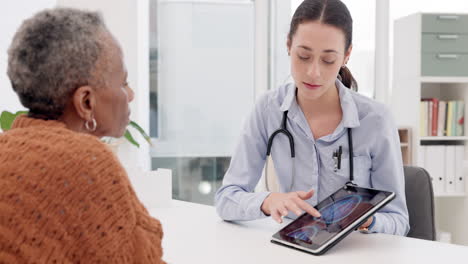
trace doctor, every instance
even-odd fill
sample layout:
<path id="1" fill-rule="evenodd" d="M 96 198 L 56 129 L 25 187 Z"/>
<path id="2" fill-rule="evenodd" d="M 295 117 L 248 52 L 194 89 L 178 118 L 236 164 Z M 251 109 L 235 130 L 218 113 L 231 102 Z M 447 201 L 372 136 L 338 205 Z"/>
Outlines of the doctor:
<path id="1" fill-rule="evenodd" d="M 270 91 L 259 99 L 245 125 L 222 186 L 216 193 L 216 206 L 218 214 L 225 220 L 251 220 L 269 216 L 281 223 L 284 216 L 300 215 L 304 211 L 317 217 L 321 214 L 312 207 L 351 180 L 349 171 L 353 171 L 354 183 L 360 186 L 396 192 L 396 198 L 363 224 L 360 228 L 370 232 L 378 232 L 405 236 L 409 230 L 409 223 L 405 197 L 403 169 L 398 133 L 389 111 L 383 105 L 353 91 L 357 89 L 357 84 L 346 65 L 352 50 L 352 18 L 346 6 L 339 0 L 304 0 L 293 15 L 287 41 L 287 48 L 291 61 L 291 71 L 294 82 Z M 293 145 L 284 133 L 277 134 L 272 141 L 271 153 L 281 192 L 253 192 L 261 177 L 266 158 L 268 142 L 274 132 L 283 126 L 283 118 L 287 129 L 293 140 Z M 336 157 L 339 151 L 340 162 Z M 293 151 L 295 158 L 290 158 Z"/>

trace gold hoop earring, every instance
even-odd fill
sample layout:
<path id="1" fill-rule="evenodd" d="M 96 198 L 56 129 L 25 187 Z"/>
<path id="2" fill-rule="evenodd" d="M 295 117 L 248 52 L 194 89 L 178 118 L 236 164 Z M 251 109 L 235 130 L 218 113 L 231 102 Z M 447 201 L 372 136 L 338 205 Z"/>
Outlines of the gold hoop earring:
<path id="1" fill-rule="evenodd" d="M 91 124 L 90 126 L 90 121 L 85 121 L 85 127 L 89 132 L 93 132 L 96 131 L 97 125 L 97 123 L 95 119 L 94 118 L 91 120 Z"/>

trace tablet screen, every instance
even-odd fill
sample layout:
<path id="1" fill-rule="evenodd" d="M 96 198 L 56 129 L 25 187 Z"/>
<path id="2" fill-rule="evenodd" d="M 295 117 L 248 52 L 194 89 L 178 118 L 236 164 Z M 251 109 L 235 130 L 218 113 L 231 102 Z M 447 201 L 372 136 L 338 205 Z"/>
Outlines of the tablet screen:
<path id="1" fill-rule="evenodd" d="M 317 218 L 306 213 L 302 215 L 294 221 L 275 234 L 274 238 L 280 239 L 309 248 L 317 248 L 324 244 L 339 233 L 355 222 L 364 215 L 378 205 L 385 201 L 394 193 L 352 186 L 346 186 L 319 203 L 315 208 L 321 213 L 321 217 Z"/>

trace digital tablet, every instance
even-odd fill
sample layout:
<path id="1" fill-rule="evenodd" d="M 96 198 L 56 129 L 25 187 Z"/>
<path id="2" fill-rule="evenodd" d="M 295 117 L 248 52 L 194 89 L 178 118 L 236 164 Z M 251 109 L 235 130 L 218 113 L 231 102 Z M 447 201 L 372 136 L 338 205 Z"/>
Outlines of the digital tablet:
<path id="1" fill-rule="evenodd" d="M 346 185 L 319 203 L 315 207 L 321 214 L 320 218 L 315 217 L 307 213 L 303 214 L 289 224 L 273 235 L 271 242 L 300 250 L 316 255 L 321 255 L 345 237 L 352 231 L 359 227 L 371 216 L 381 208 L 394 199 L 395 193 L 391 192 L 359 187 L 352 185 Z"/>

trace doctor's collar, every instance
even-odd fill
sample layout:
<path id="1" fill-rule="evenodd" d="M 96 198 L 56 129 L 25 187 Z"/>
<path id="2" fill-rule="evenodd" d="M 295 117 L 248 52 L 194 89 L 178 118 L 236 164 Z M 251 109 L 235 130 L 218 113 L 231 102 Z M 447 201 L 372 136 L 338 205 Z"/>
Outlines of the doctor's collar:
<path id="1" fill-rule="evenodd" d="M 292 104 L 296 101 L 297 89 L 297 88 L 294 83 L 290 83 L 286 85 L 288 86 L 287 90 L 287 93 L 283 100 L 283 101 L 280 107 L 280 111 L 285 112 L 283 111 L 290 110 Z"/>
<path id="2" fill-rule="evenodd" d="M 352 96 L 352 91 L 348 88 L 338 79 L 336 79 L 335 83 L 338 90 L 340 100 L 340 104 L 342 109 L 343 115 L 342 121 L 340 123 L 343 127 L 348 128 L 352 128 L 360 126 L 359 116 L 356 104 Z M 292 114 L 294 113 L 296 108 L 299 109 L 296 99 L 297 92 L 297 88 L 294 83 L 289 83 L 287 91 L 279 110 L 283 112 L 287 110 Z"/>
<path id="3" fill-rule="evenodd" d="M 346 128 L 350 128 L 359 127 L 360 125 L 358 110 L 354 99 L 352 95 L 353 91 L 344 85 L 341 81 L 337 79 L 335 83 L 338 88 L 339 95 L 340 99 L 340 103 L 342 110 L 343 114 L 342 121 L 339 123 Z"/>

